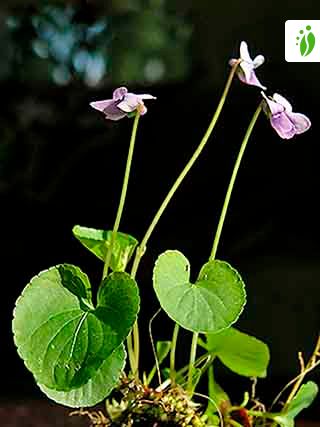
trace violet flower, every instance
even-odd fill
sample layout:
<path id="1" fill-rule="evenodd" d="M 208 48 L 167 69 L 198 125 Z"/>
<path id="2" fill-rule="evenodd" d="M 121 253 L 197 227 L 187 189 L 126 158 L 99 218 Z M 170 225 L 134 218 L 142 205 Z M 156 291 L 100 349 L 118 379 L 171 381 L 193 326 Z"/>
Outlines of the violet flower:
<path id="1" fill-rule="evenodd" d="M 291 104 L 284 98 L 280 95 L 276 93 L 271 97 L 267 97 L 262 91 L 262 95 L 265 101 L 264 104 L 264 110 L 269 118 L 272 126 L 276 131 L 281 138 L 286 139 L 291 139 L 294 135 L 303 133 L 309 129 L 311 125 L 309 118 L 304 115 L 300 113 L 293 113 Z"/>
<path id="2" fill-rule="evenodd" d="M 157 99 L 153 96 L 148 94 L 143 94 L 139 95 L 132 93 L 128 92 L 127 87 L 120 87 L 115 89 L 113 93 L 113 98 L 106 100 L 91 102 L 90 106 L 97 110 L 102 112 L 105 116 L 105 118 L 115 121 L 119 120 L 138 110 L 141 115 L 144 115 L 147 111 L 143 101 L 145 99 Z"/>
<path id="3" fill-rule="evenodd" d="M 253 60 L 250 56 L 247 43 L 243 40 L 240 45 L 240 61 L 241 61 L 238 67 L 237 72 L 239 79 L 244 83 L 250 85 L 256 86 L 266 91 L 266 87 L 262 85 L 258 79 L 255 74 L 255 69 L 264 63 L 264 55 L 258 55 Z M 232 59 L 229 61 L 229 65 L 234 66 L 239 60 L 237 59 Z"/>

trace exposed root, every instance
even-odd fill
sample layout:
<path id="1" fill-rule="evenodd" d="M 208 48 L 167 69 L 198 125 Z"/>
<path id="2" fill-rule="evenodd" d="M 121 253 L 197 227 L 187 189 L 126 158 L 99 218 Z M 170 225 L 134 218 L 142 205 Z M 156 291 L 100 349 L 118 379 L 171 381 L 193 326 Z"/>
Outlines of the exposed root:
<path id="1" fill-rule="evenodd" d="M 102 412 L 103 411 L 90 411 L 82 409 L 78 410 L 77 410 L 70 413 L 69 416 L 86 416 L 89 418 L 90 422 L 90 426 L 98 426 L 105 427 L 110 425 L 109 421 Z"/>

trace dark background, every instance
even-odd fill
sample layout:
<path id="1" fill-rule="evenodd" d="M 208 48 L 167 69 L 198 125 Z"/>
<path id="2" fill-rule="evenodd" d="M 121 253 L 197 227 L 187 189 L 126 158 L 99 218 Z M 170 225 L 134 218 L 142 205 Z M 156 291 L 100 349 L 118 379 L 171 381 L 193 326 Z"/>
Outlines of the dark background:
<path id="1" fill-rule="evenodd" d="M 320 6 L 310 1 L 275 2 L 235 1 L 228 2 L 175 0 L 53 1 L 33 2 L 1 1 L 0 10 L 0 110 L 0 190 L 2 303 L 1 316 L 1 399 L 15 399 L 29 397 L 43 398 L 17 354 L 12 340 L 11 321 L 15 301 L 32 276 L 51 266 L 63 262 L 73 263 L 81 267 L 97 286 L 103 266 L 72 237 L 71 230 L 74 224 L 111 229 L 118 203 L 132 122 L 127 119 L 117 122 L 107 122 L 87 105 L 93 100 L 109 98 L 115 86 L 126 85 L 135 93 L 153 93 L 158 99 L 147 104 L 149 111 L 140 124 L 132 174 L 121 230 L 141 239 L 154 214 L 171 185 L 202 137 L 221 94 L 228 72 L 228 59 L 237 56 L 240 40 L 247 40 L 252 56 L 263 53 L 267 62 L 256 72 L 271 93 L 278 92 L 290 100 L 295 110 L 306 114 L 312 121 L 312 130 L 290 141 L 281 141 L 264 116 L 259 117 L 241 167 L 218 252 L 218 258 L 226 260 L 241 272 L 248 291 L 248 304 L 237 325 L 242 330 L 263 339 L 271 348 L 270 378 L 259 382 L 259 394 L 271 400 L 282 386 L 298 372 L 297 351 L 311 352 L 319 331 L 320 316 L 319 181 L 319 115 L 320 63 L 286 63 L 284 57 L 284 24 L 287 19 L 319 19 Z M 211 141 L 165 213 L 151 239 L 138 274 L 143 301 L 141 326 L 145 337 L 143 352 L 151 350 L 147 332 L 148 320 L 158 307 L 152 289 L 152 266 L 158 254 L 167 249 L 179 249 L 191 260 L 193 277 L 208 257 L 225 192 L 242 137 L 260 98 L 258 89 L 242 85 L 237 78 Z M 155 327 L 161 339 L 170 339 L 173 325 L 162 315 L 156 320 Z M 221 372 L 237 397 L 235 378 Z M 181 350 L 189 342 L 187 335 L 180 344 Z M 319 381 L 319 371 L 309 377 Z M 147 366 L 152 362 L 143 354 Z"/>

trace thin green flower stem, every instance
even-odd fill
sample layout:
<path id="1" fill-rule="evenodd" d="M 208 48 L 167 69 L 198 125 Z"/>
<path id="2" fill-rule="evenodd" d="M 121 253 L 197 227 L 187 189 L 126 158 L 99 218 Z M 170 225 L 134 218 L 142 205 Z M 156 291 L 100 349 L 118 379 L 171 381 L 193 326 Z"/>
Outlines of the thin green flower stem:
<path id="1" fill-rule="evenodd" d="M 140 117 L 140 112 L 137 108 L 133 124 L 129 147 L 125 171 L 119 204 L 113 228 L 110 245 L 107 252 L 103 270 L 102 280 L 107 277 L 112 255 L 113 248 L 116 237 L 120 224 L 125 202 L 127 192 L 130 173 L 134 149 L 135 144 L 138 125 Z M 130 366 L 132 371 L 136 365 L 136 363 L 133 344 L 131 335 L 127 339 L 127 344 L 128 354 Z"/>
<path id="2" fill-rule="evenodd" d="M 131 333 L 127 338 L 127 346 L 129 362 L 131 370 L 133 371 L 133 370 L 136 365 L 135 359 L 133 345 L 133 341 Z"/>
<path id="3" fill-rule="evenodd" d="M 242 424 L 241 424 L 236 421 L 232 419 L 228 419 L 228 424 L 234 427 L 243 427 Z"/>
<path id="4" fill-rule="evenodd" d="M 204 354 L 197 359 L 194 364 L 195 367 L 199 366 L 202 362 L 210 357 L 210 353 L 208 352 Z M 183 374 L 188 371 L 189 367 L 189 365 L 186 365 L 178 371 L 177 372 L 177 376 L 179 376 Z"/>
<path id="5" fill-rule="evenodd" d="M 232 67 L 222 95 L 216 110 L 213 116 L 208 128 L 199 145 L 190 159 L 174 183 L 155 215 L 144 236 L 138 249 L 137 249 L 132 269 L 135 274 L 137 272 L 138 266 L 143 255 L 148 241 L 151 235 L 159 221 L 163 213 L 177 190 L 184 179 L 185 178 L 204 148 L 213 130 L 222 110 L 232 82 L 235 73 L 240 61 L 239 61 Z"/>
<path id="6" fill-rule="evenodd" d="M 139 333 L 138 320 L 135 321 L 133 328 L 133 334 L 134 352 L 134 356 L 135 364 L 133 372 L 137 380 L 139 377 L 139 367 L 140 347 L 140 342 Z"/>
<path id="7" fill-rule="evenodd" d="M 176 373 L 175 368 L 175 358 L 177 342 L 178 335 L 180 327 L 179 326 L 176 322 L 174 328 L 173 332 L 171 345 L 170 356 L 170 377 L 172 386 L 176 385 L 175 384 Z"/>
<path id="8" fill-rule="evenodd" d="M 182 182 L 198 158 L 205 146 L 214 128 L 223 108 L 227 96 L 234 76 L 238 66 L 242 60 L 238 60 L 232 67 L 220 100 L 208 128 L 196 150 L 172 186 L 155 215 L 146 232 L 139 246 L 136 251 L 131 271 L 131 275 L 134 279 L 136 274 L 142 257 L 145 252 L 147 243 L 167 206 Z M 135 359 L 137 364 L 135 368 L 136 376 L 138 376 L 139 356 L 139 331 L 137 322 L 133 326 Z"/>
<path id="9" fill-rule="evenodd" d="M 260 103 L 254 114 L 248 127 L 241 145 L 239 153 L 235 163 L 231 178 L 229 184 L 220 216 L 220 217 L 216 232 L 214 239 L 212 250 L 208 261 L 213 261 L 215 258 L 223 227 L 225 219 L 231 196 L 237 175 L 241 162 L 244 153 L 248 142 L 256 122 L 262 109 L 262 103 Z"/>
<path id="10" fill-rule="evenodd" d="M 199 334 L 197 332 L 193 333 L 191 347 L 189 364 L 188 375 L 188 380 L 187 391 L 189 392 L 190 396 L 192 395 L 193 383 L 193 373 L 195 364 L 197 347 L 198 337 Z"/>
<path id="11" fill-rule="evenodd" d="M 247 410 L 248 414 L 253 416 L 255 417 L 266 418 L 271 420 L 275 419 L 273 418 L 279 414 L 273 413 L 272 413 L 265 411 L 266 412 L 251 410 Z"/>
<path id="12" fill-rule="evenodd" d="M 107 252 L 103 272 L 103 279 L 107 276 L 112 254 L 114 244 L 119 227 L 122 215 L 126 197 L 127 192 L 132 160 L 137 131 L 140 115 L 140 113 L 137 108 L 133 124 L 128 153 L 125 172 L 123 182 L 121 194 L 118 208 L 113 228 L 111 240 L 110 245 Z"/>
<path id="13" fill-rule="evenodd" d="M 208 352 L 201 356 L 195 361 L 194 366 L 197 367 L 204 361 L 207 359 L 210 359 L 210 363 L 206 361 L 204 365 L 204 369 L 208 369 L 206 368 L 209 367 L 213 360 L 213 358 L 211 358 L 211 354 Z M 176 377 L 179 377 L 188 371 L 189 367 L 189 365 L 187 365 L 182 368 L 176 372 Z M 157 389 L 164 389 L 169 385 L 172 383 L 170 378 L 169 378 L 157 387 Z"/>

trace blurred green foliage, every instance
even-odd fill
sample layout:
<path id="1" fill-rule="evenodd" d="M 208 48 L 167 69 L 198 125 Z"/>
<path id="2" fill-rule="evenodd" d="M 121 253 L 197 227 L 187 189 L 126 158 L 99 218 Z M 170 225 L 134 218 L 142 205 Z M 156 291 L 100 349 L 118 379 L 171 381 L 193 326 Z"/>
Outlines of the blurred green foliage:
<path id="1" fill-rule="evenodd" d="M 120 0 L 104 8 L 92 2 L 79 2 L 43 1 L 40 6 L 35 2 L 27 5 L 14 1 L 8 9 L 2 9 L 0 17 L 2 21 L 0 43 L 2 53 L 0 61 L 0 80 L 12 79 L 21 81 L 52 82 L 59 85 L 65 85 L 77 81 L 92 87 L 105 83 L 149 83 L 175 80 L 187 77 L 191 67 L 190 45 L 193 27 L 187 17 L 186 9 L 177 7 L 177 1 L 161 0 Z"/>

